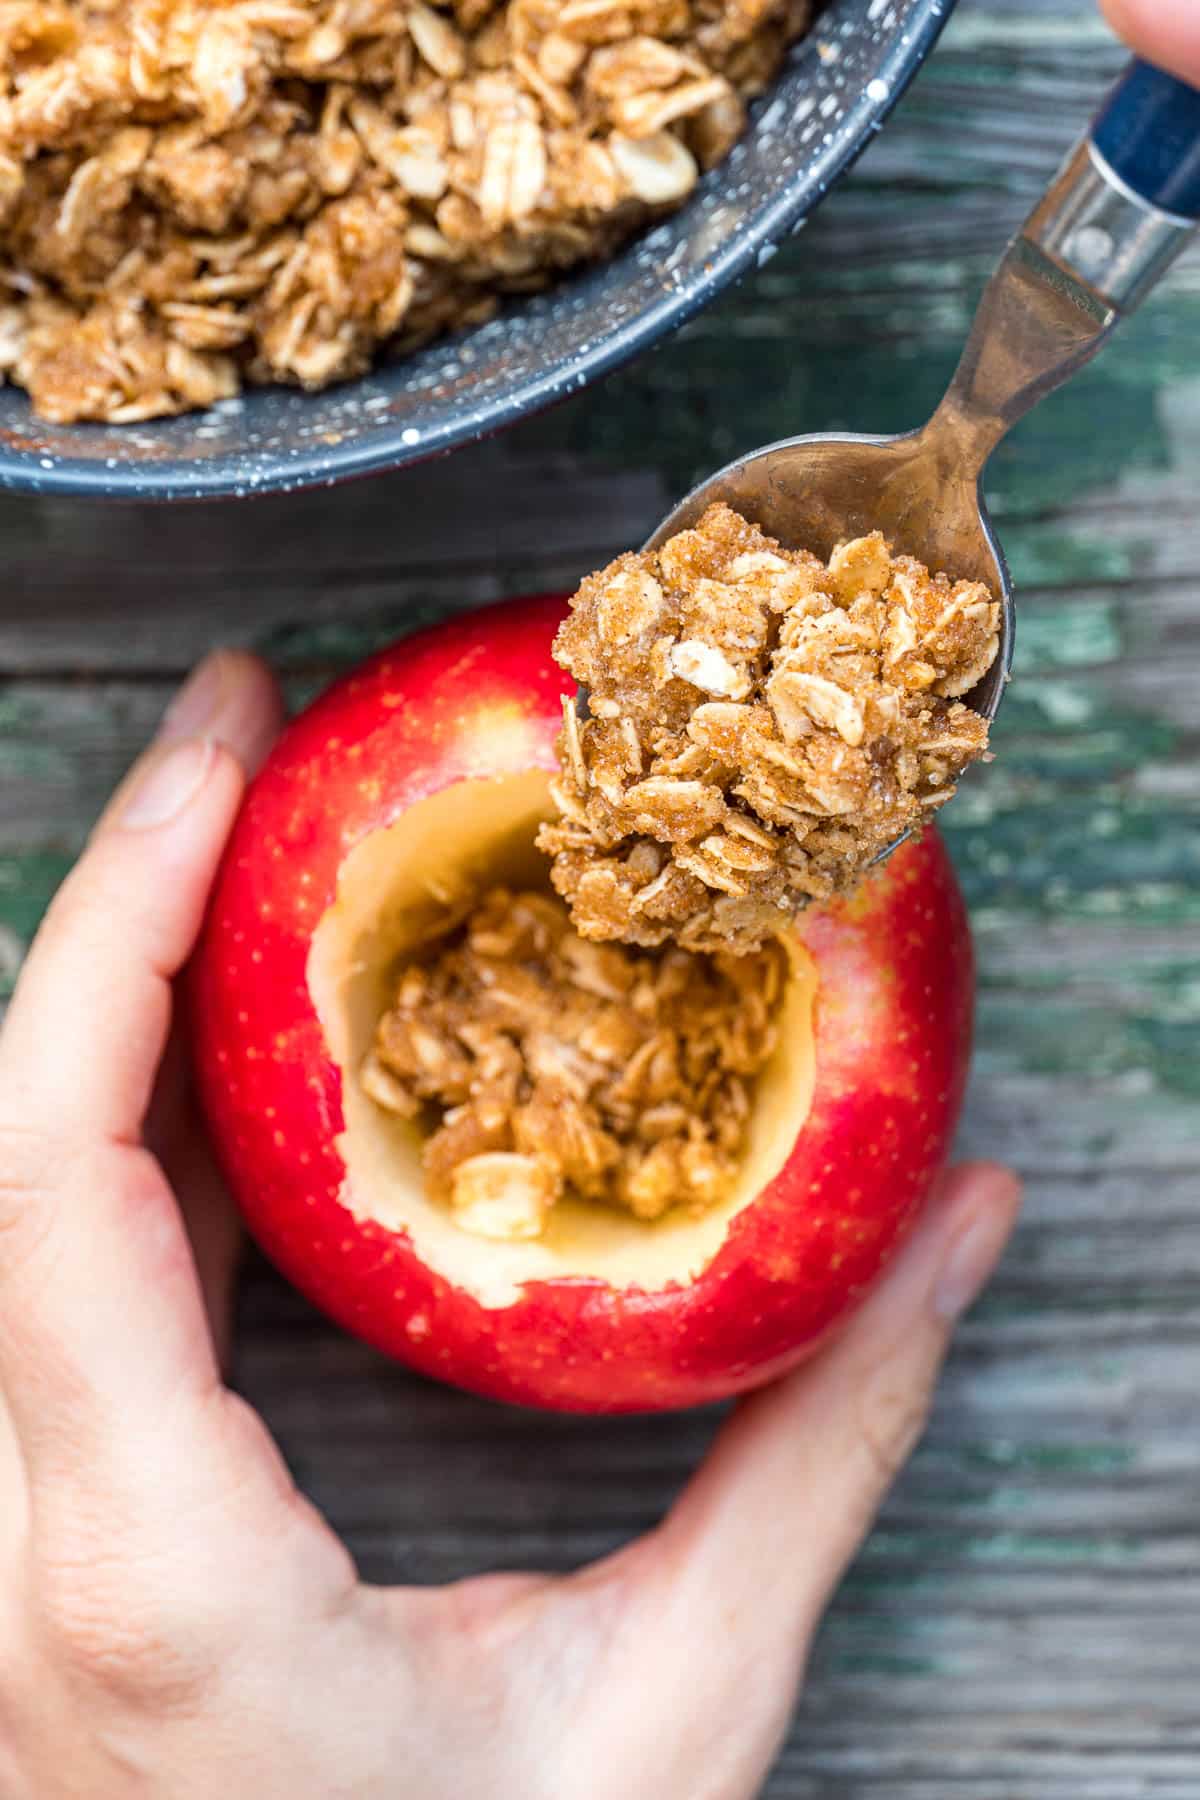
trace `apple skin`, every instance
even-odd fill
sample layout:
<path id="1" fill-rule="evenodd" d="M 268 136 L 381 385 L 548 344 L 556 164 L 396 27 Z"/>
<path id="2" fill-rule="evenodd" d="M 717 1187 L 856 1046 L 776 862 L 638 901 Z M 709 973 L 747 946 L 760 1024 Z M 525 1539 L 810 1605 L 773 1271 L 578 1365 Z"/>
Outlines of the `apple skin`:
<path id="1" fill-rule="evenodd" d="M 797 1364 L 849 1316 L 896 1251 L 947 1156 L 962 1101 L 972 1032 L 973 960 L 964 904 L 943 843 L 932 828 L 869 875 L 853 898 L 809 910 L 797 927 L 817 966 L 814 1099 L 788 1162 L 760 1196 L 735 1217 L 718 1254 L 694 1282 L 655 1292 L 616 1289 L 594 1278 L 529 1282 L 513 1305 L 490 1309 L 418 1260 L 408 1236 L 356 1218 L 338 1199 L 345 1171 L 335 1141 L 343 1126 L 340 1073 L 331 1061 L 306 983 L 311 934 L 334 897 L 340 862 L 357 841 L 445 785 L 467 777 L 554 766 L 564 679 L 550 652 L 563 601 L 545 598 L 505 603 L 420 633 L 383 652 L 334 686 L 289 727 L 249 792 L 222 865 L 190 983 L 196 1076 L 217 1151 L 247 1226 L 266 1253 L 309 1299 L 348 1330 L 425 1374 L 504 1401 L 586 1413 L 643 1411 L 697 1406 L 757 1386 Z"/>

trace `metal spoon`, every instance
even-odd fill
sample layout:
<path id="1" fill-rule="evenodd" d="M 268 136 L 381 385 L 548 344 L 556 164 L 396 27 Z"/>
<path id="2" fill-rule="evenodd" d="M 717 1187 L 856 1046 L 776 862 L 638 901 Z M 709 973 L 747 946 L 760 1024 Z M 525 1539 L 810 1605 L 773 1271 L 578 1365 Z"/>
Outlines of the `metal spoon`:
<path id="1" fill-rule="evenodd" d="M 986 289 L 955 378 L 931 421 L 918 431 L 894 437 L 808 436 L 785 440 L 738 459 L 697 487 L 662 522 L 644 546 L 649 552 L 695 521 L 713 502 L 725 502 L 785 544 L 827 556 L 838 542 L 880 528 L 897 548 L 954 577 L 982 580 L 1003 600 L 1001 646 L 996 662 L 967 700 L 990 721 L 998 711 L 1011 668 L 1015 625 L 1012 583 L 981 493 L 981 477 L 992 452 L 1014 423 L 1091 359 L 1154 286 L 1190 238 L 1200 217 L 1200 92 L 1136 60 L 1112 91 L 1096 120 L 1011 245 Z"/>

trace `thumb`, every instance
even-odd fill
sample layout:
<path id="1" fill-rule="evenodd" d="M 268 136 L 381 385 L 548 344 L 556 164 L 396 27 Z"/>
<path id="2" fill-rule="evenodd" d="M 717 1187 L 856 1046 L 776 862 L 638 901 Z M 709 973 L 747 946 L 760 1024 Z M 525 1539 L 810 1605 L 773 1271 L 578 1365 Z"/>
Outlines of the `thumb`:
<path id="1" fill-rule="evenodd" d="M 924 1429 L 937 1376 L 956 1321 L 990 1276 L 1012 1229 L 1019 1204 L 1019 1184 L 1012 1172 L 982 1163 L 953 1171 L 889 1274 L 835 1345 L 793 1375 L 742 1403 L 662 1529 L 679 1604 L 702 1611 L 745 1617 L 763 1646 L 792 1645 L 799 1669 L 817 1621 L 896 1475 Z"/>

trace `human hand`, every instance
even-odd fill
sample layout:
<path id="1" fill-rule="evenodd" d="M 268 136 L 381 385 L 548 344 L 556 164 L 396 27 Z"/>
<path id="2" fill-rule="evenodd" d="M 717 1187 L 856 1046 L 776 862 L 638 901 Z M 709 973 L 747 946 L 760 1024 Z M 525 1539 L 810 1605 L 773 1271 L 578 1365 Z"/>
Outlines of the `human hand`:
<path id="1" fill-rule="evenodd" d="M 487 1792 L 498 1800 L 749 1800 L 784 1733 L 820 1613 L 921 1429 L 954 1320 L 988 1276 L 1014 1222 L 1018 1186 L 1008 1173 L 982 1164 L 950 1175 L 890 1273 L 839 1342 L 796 1375 L 740 1404 L 668 1518 L 642 1539 L 571 1577 L 485 1575 L 436 1592 L 361 1585 L 346 1551 L 294 1486 L 262 1421 L 221 1382 L 217 1347 L 228 1313 L 234 1230 L 193 1121 L 170 1037 L 173 978 L 188 955 L 244 780 L 278 726 L 278 702 L 266 673 L 249 659 L 224 655 L 168 721 L 168 738 L 135 768 L 61 891 L 30 954 L 0 1040 L 0 1785 L 5 1800 L 242 1800 L 457 1800 Z"/>
<path id="2" fill-rule="evenodd" d="M 1195 0 L 1101 0 L 1101 8 L 1111 26 L 1135 52 L 1153 64 L 1200 88 L 1200 9 Z"/>

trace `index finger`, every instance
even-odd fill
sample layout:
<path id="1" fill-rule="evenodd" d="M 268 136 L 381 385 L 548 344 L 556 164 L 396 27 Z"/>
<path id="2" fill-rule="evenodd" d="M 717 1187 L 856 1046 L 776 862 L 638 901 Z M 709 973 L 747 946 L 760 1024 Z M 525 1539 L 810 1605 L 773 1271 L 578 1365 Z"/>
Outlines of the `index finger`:
<path id="1" fill-rule="evenodd" d="M 32 1461 L 98 1467 L 168 1415 L 182 1390 L 209 1389 L 218 1379 L 195 1270 L 179 1211 L 161 1170 L 140 1143 L 143 1117 L 169 1027 L 172 978 L 190 950 L 245 781 L 238 760 L 209 738 L 164 741 L 142 761 L 66 884 L 31 953 L 0 1040 L 0 1376 L 23 1447 Z M 265 675 L 253 674 L 259 723 L 274 706 Z"/>
<path id="2" fill-rule="evenodd" d="M 1156 66 L 1176 75 L 1184 81 L 1200 87 L 1200 10 L 1193 0 L 1101 0 L 1102 8 L 1111 26 L 1134 51 Z"/>
<path id="3" fill-rule="evenodd" d="M 123 1424 L 161 1418 L 179 1389 L 215 1381 L 212 1351 L 182 1220 L 161 1170 L 139 1143 L 141 1115 L 169 1025 L 171 976 L 186 953 L 222 843 L 236 810 L 242 781 L 232 757 L 192 740 L 152 758 L 141 789 L 156 804 L 174 783 L 181 809 L 153 828 L 116 823 L 86 852 L 31 958 L 0 1041 L 0 1380 L 30 1466 L 101 1468 L 128 1435 Z"/>
<path id="4" fill-rule="evenodd" d="M 172 1014 L 170 984 L 194 945 L 215 867 L 241 796 L 240 768 L 256 764 L 278 727 L 282 710 L 267 670 L 253 658 L 221 651 L 203 663 L 167 716 L 164 733 L 114 797 L 88 847 L 55 896 L 23 968 L 0 1039 L 0 1112 L 46 1137 L 67 1142 L 138 1142 Z M 177 722 L 198 727 L 195 737 L 178 737 Z"/>

